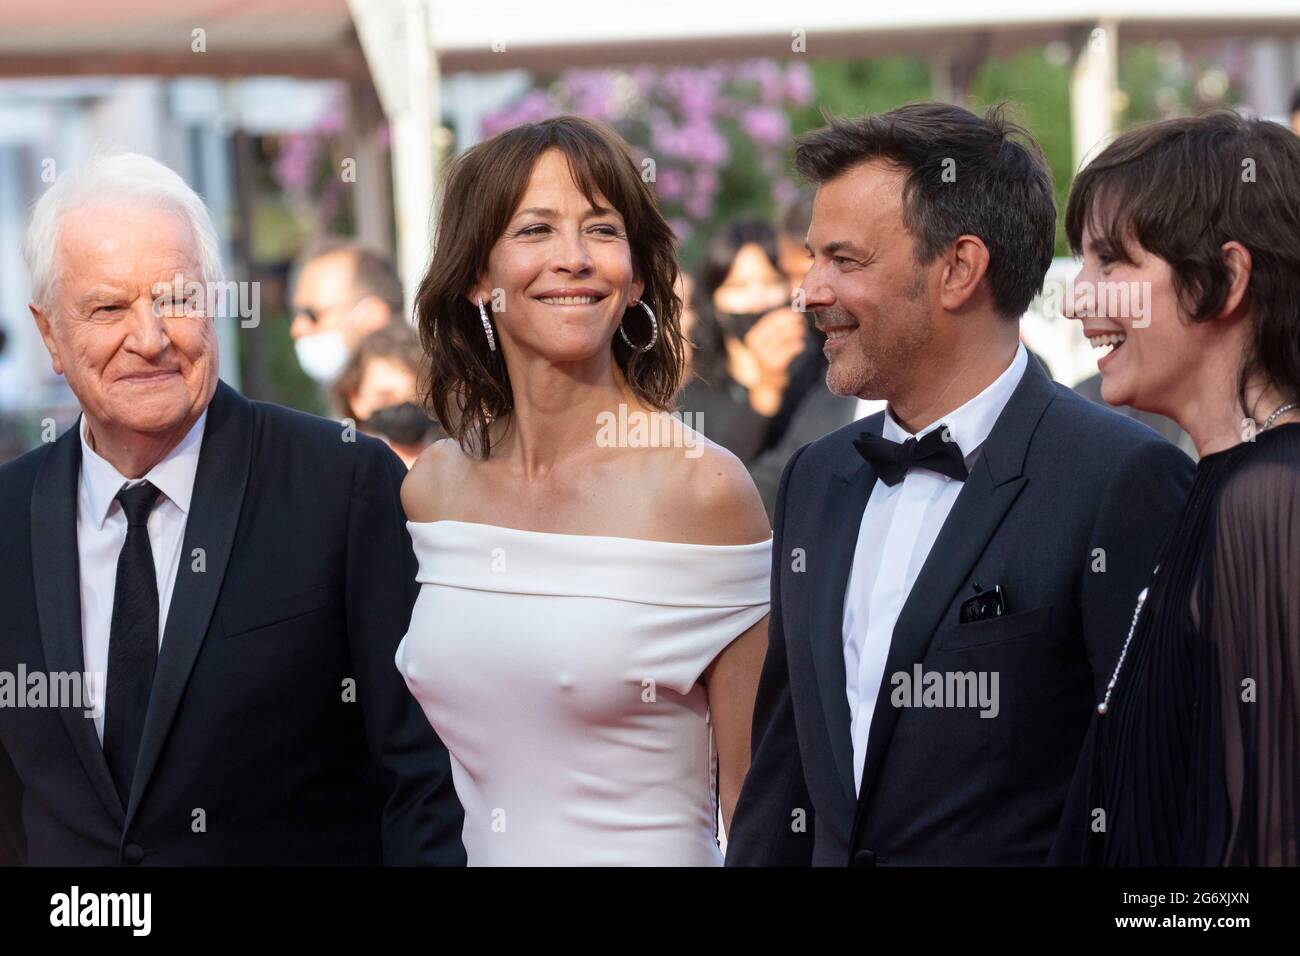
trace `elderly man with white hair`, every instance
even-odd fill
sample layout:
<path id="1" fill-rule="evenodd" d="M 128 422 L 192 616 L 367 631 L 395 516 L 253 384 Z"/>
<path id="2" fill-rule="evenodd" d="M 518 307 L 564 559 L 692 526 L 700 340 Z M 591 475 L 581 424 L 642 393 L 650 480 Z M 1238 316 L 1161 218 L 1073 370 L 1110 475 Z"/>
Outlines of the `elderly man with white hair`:
<path id="1" fill-rule="evenodd" d="M 23 249 L 31 277 L 32 312 L 56 373 L 64 376 L 83 410 L 77 427 L 0 469 L 0 821 L 0 862 L 61 865 L 463 864 L 462 813 L 453 790 L 447 753 L 407 691 L 392 661 L 416 596 L 415 563 L 398 496 L 405 469 L 384 444 L 331 422 L 244 398 L 220 380 L 217 341 L 208 296 L 191 294 L 223 281 L 215 232 L 203 202 L 175 173 L 144 155 L 104 155 L 57 180 L 37 203 Z"/>

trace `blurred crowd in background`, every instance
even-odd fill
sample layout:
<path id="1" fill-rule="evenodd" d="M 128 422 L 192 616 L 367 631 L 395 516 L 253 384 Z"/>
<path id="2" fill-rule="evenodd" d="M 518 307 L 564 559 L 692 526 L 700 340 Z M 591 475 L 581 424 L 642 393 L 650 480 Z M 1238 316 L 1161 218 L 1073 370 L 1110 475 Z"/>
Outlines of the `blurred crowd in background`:
<path id="1" fill-rule="evenodd" d="M 610 124 L 653 163 L 652 185 L 678 237 L 691 371 L 678 403 L 698 428 L 746 462 L 770 510 L 783 465 L 798 447 L 877 408 L 826 391 L 822 337 L 790 300 L 809 264 L 804 245 L 813 196 L 789 172 L 794 136 L 823 124 L 823 111 L 841 115 L 880 110 L 933 95 L 932 67 L 920 56 L 860 59 L 743 60 L 698 66 L 637 65 L 455 77 L 444 84 L 441 98 L 448 155 L 513 124 L 569 112 Z M 355 422 L 358 429 L 384 437 L 408 464 L 442 432 L 422 408 L 425 367 L 393 255 L 391 212 L 378 217 L 356 184 L 338 171 L 364 151 L 357 145 L 373 105 L 342 81 L 159 78 L 89 81 L 49 78 L 0 81 L 0 115 L 47 117 L 26 139 L 12 131 L 0 141 L 0 236 L 20 235 L 30 203 L 41 190 L 41 162 L 53 127 L 74 161 L 106 127 L 105 114 L 151 103 L 143 139 L 165 142 L 157 151 L 189 179 L 217 214 L 233 278 L 260 284 L 261 316 L 253 328 L 228 321 L 222 329 L 222 373 L 247 395 Z M 1193 47 L 1164 40 L 1130 45 L 1118 62 L 1121 126 L 1220 106 L 1251 107 L 1245 96 L 1260 41 L 1208 40 Z M 47 362 L 24 306 L 26 291 L 14 248 L 0 254 L 0 462 L 36 445 L 50 419 L 63 429 L 77 410 Z M 1069 114 L 1070 50 L 1051 43 L 985 61 L 971 79 L 966 102 L 973 107 L 1006 100 L 1048 154 L 1059 199 L 1067 193 L 1073 171 Z M 1023 325 L 1025 342 L 1054 377 L 1099 401 L 1095 370 L 1082 337 L 1053 314 L 1031 314 Z M 243 107 L 206 108 L 211 88 L 241 83 Z M 1169 421 L 1142 416 L 1190 452 L 1190 444 Z M 389 133 L 380 120 L 370 143 L 383 156 Z M 1069 270 L 1063 236 L 1058 236 L 1059 270 Z M 1300 120 L 1300 98 L 1279 121 Z M 384 174 L 379 197 L 390 199 L 393 185 Z"/>

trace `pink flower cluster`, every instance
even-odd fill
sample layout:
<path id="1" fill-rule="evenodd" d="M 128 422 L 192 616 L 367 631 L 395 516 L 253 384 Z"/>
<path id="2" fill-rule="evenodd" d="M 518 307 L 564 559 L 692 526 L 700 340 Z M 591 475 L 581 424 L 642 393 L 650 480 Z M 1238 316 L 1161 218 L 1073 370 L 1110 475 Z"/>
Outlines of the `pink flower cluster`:
<path id="1" fill-rule="evenodd" d="M 723 182 L 723 171 L 733 159 L 737 143 L 747 140 L 771 184 L 772 198 L 779 203 L 793 198 L 795 187 L 782 173 L 782 159 L 790 137 L 789 109 L 808 105 L 814 97 L 812 73 L 807 64 L 760 59 L 695 67 L 659 67 L 643 65 L 620 69 L 574 69 L 563 72 L 554 83 L 527 92 L 507 108 L 486 117 L 481 130 L 485 137 L 513 126 L 568 112 L 609 124 L 619 131 L 642 157 L 654 159 L 656 190 L 668 217 L 684 241 L 695 223 L 702 223 L 712 216 Z"/>
<path id="2" fill-rule="evenodd" d="M 271 166 L 272 173 L 283 194 L 313 219 L 312 232 L 330 232 L 335 217 L 341 208 L 344 189 L 331 155 L 331 147 L 345 131 L 346 98 L 340 89 L 331 99 L 328 107 L 311 129 L 305 132 L 288 133 L 278 137 L 278 147 Z M 381 138 L 387 146 L 388 130 L 386 124 L 381 130 Z"/>

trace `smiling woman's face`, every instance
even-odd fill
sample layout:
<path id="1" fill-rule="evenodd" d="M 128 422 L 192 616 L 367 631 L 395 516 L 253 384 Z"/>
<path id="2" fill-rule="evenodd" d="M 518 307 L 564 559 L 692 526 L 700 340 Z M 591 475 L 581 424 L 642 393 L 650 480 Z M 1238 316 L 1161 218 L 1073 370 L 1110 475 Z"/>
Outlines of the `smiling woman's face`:
<path id="1" fill-rule="evenodd" d="M 168 210 L 147 206 L 110 205 L 72 209 L 61 220 L 55 256 L 56 292 L 50 309 L 33 309 L 55 371 L 64 375 L 92 425 L 143 433 L 165 432 L 197 418 L 212 397 L 219 372 L 213 318 L 199 311 L 167 307 L 154 311 L 155 293 L 160 284 L 171 290 L 178 274 L 186 284 L 204 282 L 197 244 L 183 217 Z"/>
<path id="2" fill-rule="evenodd" d="M 1081 321 L 1085 335 L 1098 351 L 1098 367 L 1102 376 L 1101 397 L 1109 404 L 1165 414 L 1183 407 L 1189 390 L 1195 390 L 1198 379 L 1193 373 L 1204 357 L 1207 328 L 1190 322 L 1182 312 L 1169 263 L 1132 240 L 1127 250 L 1113 250 L 1086 224 L 1080 273 L 1074 278 L 1072 299 L 1066 303 L 1065 317 Z"/>
<path id="3" fill-rule="evenodd" d="M 471 302 L 481 301 L 491 314 L 495 290 L 504 294 L 504 310 L 490 315 L 505 354 L 532 353 L 555 363 L 574 362 L 611 354 L 610 344 L 629 304 L 640 297 L 644 287 L 635 275 L 625 220 L 597 193 L 594 206 L 575 184 L 563 153 L 550 149 L 539 157 L 516 211 L 490 253 L 487 274 L 470 292 Z M 494 297 L 499 308 L 501 296 Z"/>

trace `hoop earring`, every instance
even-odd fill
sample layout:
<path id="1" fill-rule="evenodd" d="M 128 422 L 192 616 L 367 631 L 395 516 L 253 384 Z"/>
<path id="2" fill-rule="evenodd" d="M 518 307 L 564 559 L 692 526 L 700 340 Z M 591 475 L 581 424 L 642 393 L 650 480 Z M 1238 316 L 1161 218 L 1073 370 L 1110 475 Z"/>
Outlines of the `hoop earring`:
<path id="1" fill-rule="evenodd" d="M 657 320 L 652 310 L 644 300 L 639 300 L 638 303 L 642 309 L 646 312 L 652 325 L 652 336 L 649 342 L 643 347 L 636 347 L 626 333 L 622 324 L 619 327 L 619 333 L 628 346 L 637 352 L 645 352 L 649 350 L 656 344 L 658 333 Z"/>
<path id="2" fill-rule="evenodd" d="M 486 312 L 482 298 L 479 298 L 477 303 L 479 312 L 490 350 L 494 353 L 496 350 L 495 339 L 493 330 L 490 321 Z"/>

